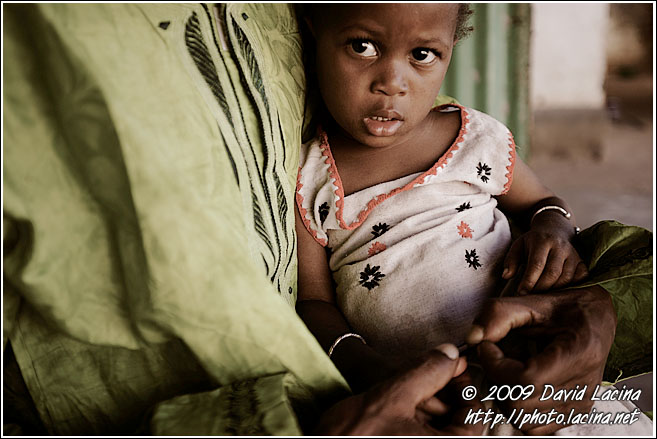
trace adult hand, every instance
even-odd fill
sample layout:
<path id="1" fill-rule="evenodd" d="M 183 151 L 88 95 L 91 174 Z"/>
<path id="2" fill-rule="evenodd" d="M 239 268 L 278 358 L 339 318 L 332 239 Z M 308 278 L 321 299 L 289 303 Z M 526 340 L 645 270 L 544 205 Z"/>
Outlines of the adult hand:
<path id="1" fill-rule="evenodd" d="M 418 365 L 397 376 L 387 380 L 367 391 L 342 400 L 323 414 L 315 433 L 326 435 L 394 435 L 481 434 L 483 425 L 464 425 L 463 421 L 468 411 L 468 407 L 481 408 L 481 404 L 476 401 L 462 401 L 462 404 L 449 406 L 436 397 L 436 393 L 445 387 L 448 383 L 457 388 L 467 383 L 467 375 L 452 379 L 463 373 L 466 367 L 465 358 L 458 358 L 458 351 L 455 346 L 446 344 L 430 351 Z M 449 425 L 438 430 L 430 425 L 436 417 L 449 418 Z"/>
<path id="2" fill-rule="evenodd" d="M 535 385 L 533 396 L 524 401 L 505 401 L 502 406 L 509 411 L 516 409 L 531 413 L 536 409 L 542 413 L 546 413 L 553 409 L 567 416 L 572 408 L 577 412 L 588 412 L 592 406 L 591 395 L 601 381 L 605 363 L 615 335 L 616 317 L 610 295 L 602 287 L 595 286 L 585 288 L 532 295 L 491 299 L 480 316 L 476 320 L 468 337 L 468 343 L 477 344 L 480 360 L 488 378 L 497 385 Z M 531 352 L 522 360 L 508 355 L 496 343 L 502 341 L 515 328 L 522 328 L 518 334 L 531 341 L 546 341 L 545 347 L 538 347 L 538 352 Z M 557 401 L 551 398 L 541 402 L 540 397 L 547 383 L 557 389 L 587 388 L 585 397 L 581 400 Z M 551 433 L 565 426 L 552 423 L 547 425 L 531 424 L 523 425 L 521 429 L 527 433 L 542 435 Z"/>

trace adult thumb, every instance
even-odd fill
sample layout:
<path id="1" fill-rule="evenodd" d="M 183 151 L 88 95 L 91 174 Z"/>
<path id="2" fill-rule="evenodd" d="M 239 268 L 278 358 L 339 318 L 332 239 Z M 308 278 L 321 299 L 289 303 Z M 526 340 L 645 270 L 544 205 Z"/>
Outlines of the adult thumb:
<path id="1" fill-rule="evenodd" d="M 392 393 L 388 396 L 397 403 L 399 408 L 406 410 L 414 410 L 417 405 L 432 397 L 452 379 L 460 363 L 458 349 L 452 344 L 443 344 L 428 352 L 420 363 L 397 377 L 387 389 Z"/>

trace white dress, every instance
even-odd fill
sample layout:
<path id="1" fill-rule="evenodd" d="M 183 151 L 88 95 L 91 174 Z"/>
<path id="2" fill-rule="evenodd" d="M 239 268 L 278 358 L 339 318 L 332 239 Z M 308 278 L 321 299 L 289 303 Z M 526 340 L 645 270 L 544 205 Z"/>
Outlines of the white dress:
<path id="1" fill-rule="evenodd" d="M 297 186 L 297 205 L 306 228 L 316 241 L 330 250 L 329 264 L 335 281 L 338 305 L 353 329 L 362 335 L 369 345 L 381 352 L 413 355 L 445 341 L 460 345 L 486 298 L 499 293 L 502 261 L 511 241 L 510 229 L 506 218 L 497 208 L 495 196 L 506 193 L 511 186 L 515 156 L 515 145 L 512 135 L 504 125 L 484 113 L 455 105 L 440 106 L 434 111 L 460 111 L 462 124 L 457 139 L 429 170 L 373 186 L 345 197 L 339 174 L 325 132 L 302 147 Z M 555 435 L 651 435 L 652 421 L 641 412 L 632 424 L 610 425 L 600 422 L 569 426 L 558 431 Z M 637 407 L 630 401 L 595 401 L 592 413 L 632 414 Z M 522 435 L 511 424 L 505 423 L 491 430 L 488 422 L 485 435 Z M 489 404 L 496 414 L 502 412 L 493 404 Z M 483 397 L 485 389 L 479 388 L 479 396 Z"/>
<path id="2" fill-rule="evenodd" d="M 512 135 L 502 123 L 479 111 L 454 105 L 437 107 L 434 111 L 460 111 L 461 127 L 456 140 L 431 168 L 426 171 L 376 185 L 346 196 L 325 133 L 302 146 L 297 188 L 297 204 L 305 226 L 317 242 L 330 249 L 329 265 L 335 281 L 338 305 L 353 329 L 364 337 L 368 344 L 383 353 L 414 354 L 444 342 L 461 343 L 486 298 L 497 292 L 500 284 L 502 261 L 512 239 L 507 219 L 497 208 L 495 196 L 506 193 L 511 185 L 515 155 L 515 146 Z"/>

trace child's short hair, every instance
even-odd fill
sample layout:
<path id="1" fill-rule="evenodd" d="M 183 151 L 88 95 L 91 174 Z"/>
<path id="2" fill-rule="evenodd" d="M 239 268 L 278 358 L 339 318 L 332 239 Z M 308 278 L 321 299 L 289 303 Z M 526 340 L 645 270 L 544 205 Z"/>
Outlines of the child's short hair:
<path id="1" fill-rule="evenodd" d="M 469 25 L 469 21 L 474 12 L 469 3 L 460 3 L 457 15 L 454 39 L 459 41 L 467 37 L 474 30 L 473 26 Z M 314 12 L 319 8 L 323 6 L 322 4 L 316 4 L 297 4 L 297 16 L 302 20 L 304 16 L 312 18 Z"/>
<path id="2" fill-rule="evenodd" d="M 457 20 L 454 39 L 457 40 L 461 40 L 467 37 L 474 30 L 473 26 L 469 25 L 469 21 L 474 12 L 469 3 L 460 3 L 458 11 Z"/>

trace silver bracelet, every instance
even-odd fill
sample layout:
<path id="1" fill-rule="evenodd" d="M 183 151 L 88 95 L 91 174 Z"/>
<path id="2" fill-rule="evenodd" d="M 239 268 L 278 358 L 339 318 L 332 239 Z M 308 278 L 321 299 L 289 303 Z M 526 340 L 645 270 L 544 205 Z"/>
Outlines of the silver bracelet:
<path id="1" fill-rule="evenodd" d="M 562 214 L 566 219 L 570 219 L 572 214 L 562 207 L 557 205 L 548 205 L 540 208 L 533 214 L 530 220 L 530 226 L 536 216 L 540 213 L 549 210 L 555 210 Z M 575 226 L 574 229 L 575 234 L 578 234 L 580 232 L 580 228 Z"/>
<path id="2" fill-rule="evenodd" d="M 345 333 L 337 338 L 333 343 L 330 348 L 328 352 L 328 355 L 330 359 L 332 355 L 334 350 L 341 341 L 345 339 L 350 337 L 354 337 L 359 339 L 361 340 L 363 344 L 367 344 L 362 336 L 358 334 L 354 333 Z"/>
<path id="3" fill-rule="evenodd" d="M 548 210 L 556 210 L 562 214 L 566 219 L 570 219 L 571 217 L 571 213 L 567 211 L 567 210 L 560 206 L 554 205 L 548 205 L 540 208 L 533 214 L 531 218 L 530 223 L 531 224 L 536 216 L 541 213 Z"/>

